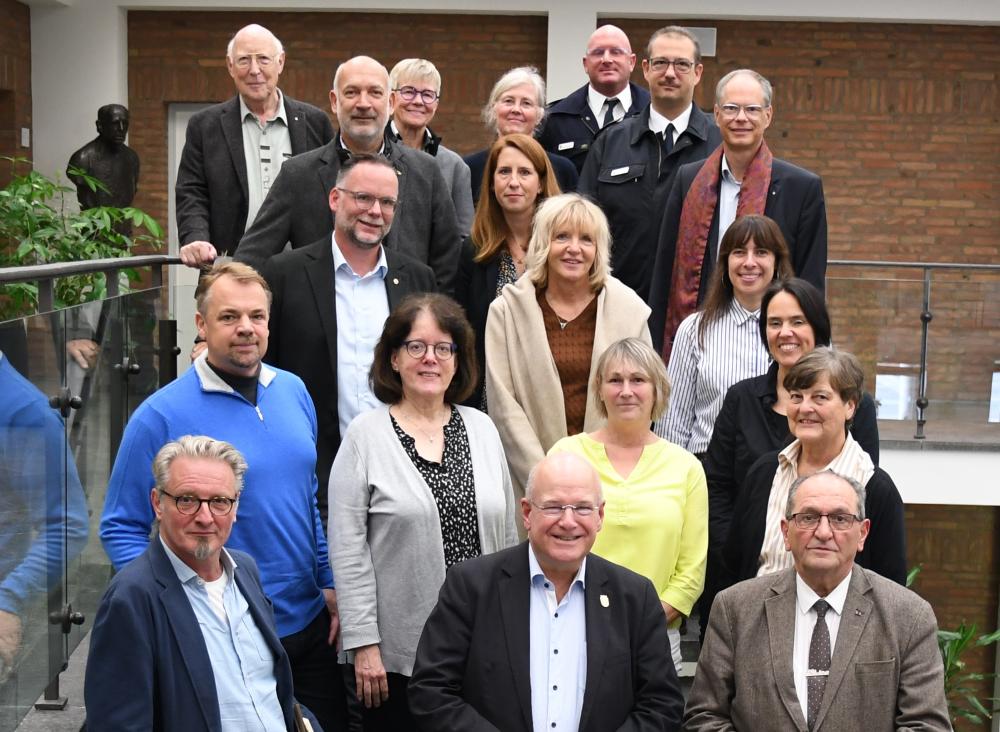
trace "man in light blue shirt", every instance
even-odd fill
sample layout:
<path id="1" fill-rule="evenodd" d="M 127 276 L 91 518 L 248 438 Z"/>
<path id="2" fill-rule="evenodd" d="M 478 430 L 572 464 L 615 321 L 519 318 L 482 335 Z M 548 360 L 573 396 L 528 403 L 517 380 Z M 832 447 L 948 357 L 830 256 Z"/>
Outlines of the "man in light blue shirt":
<path id="1" fill-rule="evenodd" d="M 615 729 L 679 731 L 683 703 L 669 649 L 662 607 L 650 580 L 589 553 L 603 522 L 604 504 L 598 474 L 581 456 L 559 452 L 542 460 L 531 472 L 521 506 L 528 541 L 510 549 L 456 564 L 449 571 L 438 601 L 423 630 L 409 687 L 410 712 L 424 732 L 498 729 L 507 732 L 604 732 Z"/>
<path id="2" fill-rule="evenodd" d="M 223 549 L 235 521 L 247 463 L 232 444 L 207 437 L 189 435 L 164 445 L 151 465 L 156 482 L 150 496 L 158 522 L 158 535 L 144 552 L 114 577 L 100 605 L 92 633 L 84 690 L 89 726 L 95 729 L 153 729 L 182 732 L 201 729 L 255 731 L 294 730 L 295 710 L 289 659 L 278 637 L 273 612 L 261 586 L 256 564 L 248 554 Z"/>

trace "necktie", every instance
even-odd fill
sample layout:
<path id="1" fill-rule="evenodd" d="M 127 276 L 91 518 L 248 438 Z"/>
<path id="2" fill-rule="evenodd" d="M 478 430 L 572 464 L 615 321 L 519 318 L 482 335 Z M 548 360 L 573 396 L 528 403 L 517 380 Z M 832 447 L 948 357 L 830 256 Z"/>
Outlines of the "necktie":
<path id="1" fill-rule="evenodd" d="M 674 146 L 674 138 L 673 134 L 675 129 L 672 123 L 668 124 L 663 133 L 662 147 L 665 156 L 670 154 Z"/>
<path id="2" fill-rule="evenodd" d="M 600 127 L 605 127 L 614 121 L 614 112 L 619 103 L 619 99 L 616 97 L 611 97 L 606 99 L 605 104 L 606 110 Z"/>
<path id="3" fill-rule="evenodd" d="M 831 663 L 831 646 L 829 630 L 825 620 L 825 615 L 830 606 L 825 600 L 819 599 L 813 606 L 818 617 L 812 635 L 809 649 L 807 683 L 807 721 L 809 730 L 813 729 L 820 709 Z"/>

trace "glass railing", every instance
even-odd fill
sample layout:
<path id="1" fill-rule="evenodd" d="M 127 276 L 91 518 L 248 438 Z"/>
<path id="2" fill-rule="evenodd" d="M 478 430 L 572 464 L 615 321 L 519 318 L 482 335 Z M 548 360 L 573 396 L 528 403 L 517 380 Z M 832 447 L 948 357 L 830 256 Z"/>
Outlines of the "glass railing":
<path id="1" fill-rule="evenodd" d="M 167 288 L 157 287 L 53 312 L 0 323 L 0 485 L 4 499 L 0 517 L 0 732 L 14 730 L 36 702 L 43 708 L 59 708 L 67 702 L 59 690 L 59 675 L 72 652 L 90 629 L 99 602 L 111 576 L 111 566 L 101 546 L 98 532 L 108 478 L 125 424 L 133 410 L 162 383 L 174 378 L 177 360 L 173 348 L 174 325 L 167 317 Z"/>
<path id="2" fill-rule="evenodd" d="M 866 370 L 866 389 L 874 394 L 879 407 L 880 435 L 883 440 L 923 440 L 971 445 L 1000 446 L 1000 265 L 932 265 L 831 262 L 828 268 L 827 295 L 835 344 L 858 355 Z"/>

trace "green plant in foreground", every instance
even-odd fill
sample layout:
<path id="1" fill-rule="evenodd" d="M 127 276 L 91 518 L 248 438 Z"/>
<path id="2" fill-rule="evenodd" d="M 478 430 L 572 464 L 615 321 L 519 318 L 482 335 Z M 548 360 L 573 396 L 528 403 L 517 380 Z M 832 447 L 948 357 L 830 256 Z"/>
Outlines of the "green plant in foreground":
<path id="1" fill-rule="evenodd" d="M 17 166 L 29 162 L 20 158 L 1 157 L 10 164 L 13 174 L 11 182 L 0 191 L 0 267 L 24 266 L 50 263 L 126 257 L 140 244 L 156 249 L 162 246 L 162 229 L 154 219 L 138 208 L 99 207 L 82 211 L 66 210 L 66 194 L 75 194 L 75 189 L 35 171 L 17 175 Z M 62 277 L 56 280 L 54 287 L 55 307 L 61 308 L 104 297 L 106 293 L 105 277 L 100 273 Z M 0 288 L 0 321 L 26 314 L 37 308 L 37 286 L 32 283 L 17 283 Z M 94 191 L 107 189 L 101 181 L 75 168 L 72 173 L 79 176 Z M 135 270 L 125 270 L 130 282 L 139 279 Z"/>
<path id="2" fill-rule="evenodd" d="M 984 700 L 990 704 L 989 710 L 977 694 L 972 684 L 994 678 L 997 674 L 969 672 L 965 671 L 967 664 L 961 657 L 971 648 L 984 647 L 1000 641 L 1000 629 L 989 634 L 977 635 L 976 624 L 968 625 L 963 621 L 956 630 L 938 630 L 937 638 L 944 666 L 944 685 L 950 719 L 954 724 L 961 718 L 975 724 L 982 724 L 992 718 L 993 713 L 1000 710 L 993 705 L 998 701 L 998 697 L 988 697 Z M 923 567 L 919 565 L 908 570 L 905 587 L 913 586 Z"/>

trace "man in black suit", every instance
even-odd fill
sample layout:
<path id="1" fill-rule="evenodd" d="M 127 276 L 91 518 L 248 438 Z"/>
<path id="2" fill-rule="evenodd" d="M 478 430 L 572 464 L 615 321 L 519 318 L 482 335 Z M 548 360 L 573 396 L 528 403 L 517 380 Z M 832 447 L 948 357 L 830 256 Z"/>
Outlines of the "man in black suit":
<path id="1" fill-rule="evenodd" d="M 657 731 L 679 730 L 683 703 L 671 657 L 662 607 L 649 580 L 589 553 L 603 520 L 604 505 L 598 474 L 580 456 L 561 452 L 543 459 L 532 471 L 521 504 L 528 541 L 510 549 L 452 566 L 420 639 L 409 690 L 411 712 L 424 732 L 450 732 L 454 730 L 501 730 L 513 732 L 547 729 L 601 732 L 618 729 Z"/>
<path id="2" fill-rule="evenodd" d="M 281 43 L 269 30 L 258 25 L 248 25 L 237 32 L 229 44 L 226 57 L 227 67 L 238 92 L 234 98 L 199 112 L 189 120 L 176 183 L 176 215 L 182 260 L 191 266 L 213 260 L 218 252 L 233 255 L 245 231 L 254 218 L 283 163 L 289 157 L 323 145 L 333 138 L 333 128 L 326 113 L 316 107 L 287 97 L 276 87 L 286 58 Z"/>
<path id="3" fill-rule="evenodd" d="M 329 193 L 328 206 L 335 215 L 335 231 L 304 247 L 277 255 L 266 262 L 262 272 L 272 292 L 269 345 L 264 360 L 294 373 L 302 379 L 315 405 L 318 421 L 317 455 L 318 501 L 324 525 L 327 521 L 327 491 L 332 463 L 340 444 L 342 432 L 356 415 L 379 404 L 369 389 L 367 378 L 375 346 L 389 313 L 406 294 L 435 290 L 434 274 L 428 266 L 400 252 L 382 246 L 399 204 L 397 174 L 391 163 L 381 156 L 357 155 L 340 165 L 336 184 Z"/>
<path id="4" fill-rule="evenodd" d="M 714 116 L 722 134 L 722 146 L 703 162 L 681 166 L 666 202 L 657 246 L 648 303 L 651 307 L 650 330 L 654 345 L 667 358 L 679 321 L 698 308 L 716 263 L 719 241 L 736 216 L 753 213 L 767 215 L 776 221 L 788 244 L 795 274 L 824 291 L 827 256 L 827 221 L 822 183 L 819 175 L 772 156 L 763 137 L 773 115 L 771 83 L 754 70 L 742 69 L 727 73 L 717 84 Z"/>
<path id="5" fill-rule="evenodd" d="M 592 196 L 601 206 L 608 218 L 612 235 L 612 264 L 616 277 L 631 287 L 645 300 L 649 295 L 651 261 L 656 247 L 662 208 L 677 170 L 684 163 L 703 160 L 719 145 L 721 138 L 715 123 L 692 102 L 703 71 L 699 41 L 691 32 L 681 26 L 669 26 L 655 31 L 648 42 L 642 70 L 650 90 L 651 103 L 636 116 L 603 130 L 593 145 L 581 175 L 579 190 Z"/>
<path id="6" fill-rule="evenodd" d="M 429 265 L 434 271 L 439 289 L 450 291 L 457 268 L 461 239 L 452 198 L 437 163 L 431 156 L 388 139 L 384 134 L 391 109 L 387 70 L 377 60 L 359 55 L 338 66 L 330 99 L 340 123 L 340 134 L 323 147 L 292 159 L 283 167 L 256 220 L 242 240 L 236 258 L 259 269 L 269 257 L 280 252 L 289 241 L 293 248 L 305 247 L 320 238 L 328 236 L 333 228 L 333 219 L 328 202 L 341 165 L 352 156 L 364 153 L 382 155 L 392 164 L 398 179 L 399 201 L 395 211 L 393 231 L 385 242 L 388 249 L 407 254 Z"/>
<path id="7" fill-rule="evenodd" d="M 649 104 L 649 92 L 630 82 L 629 77 L 635 65 L 636 59 L 627 36 L 620 28 L 612 25 L 602 25 L 590 36 L 582 65 L 589 78 L 589 82 L 566 97 L 550 104 L 547 110 L 543 129 L 538 140 L 547 151 L 569 158 L 581 173 L 592 144 L 602 129 L 614 122 L 636 115 Z"/>

